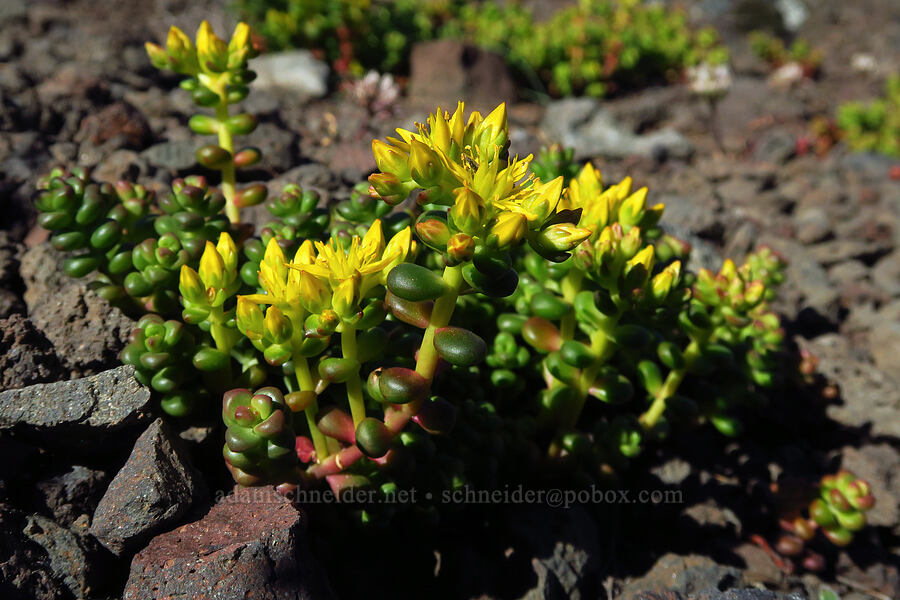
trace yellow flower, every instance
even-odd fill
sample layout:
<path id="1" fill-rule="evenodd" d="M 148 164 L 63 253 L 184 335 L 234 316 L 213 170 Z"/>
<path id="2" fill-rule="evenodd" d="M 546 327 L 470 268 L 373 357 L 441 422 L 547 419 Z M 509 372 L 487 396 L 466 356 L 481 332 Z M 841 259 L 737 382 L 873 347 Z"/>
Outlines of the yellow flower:
<path id="1" fill-rule="evenodd" d="M 380 220 L 376 220 L 362 238 L 354 235 L 348 248 L 342 247 L 334 237 L 329 243 L 316 242 L 314 257 L 311 243 L 305 242 L 292 263 L 283 265 L 296 284 L 286 284 L 294 289 L 290 292 L 308 306 L 311 312 L 319 312 L 328 306 L 326 298 L 331 298 L 331 307 L 343 317 L 348 317 L 355 312 L 361 299 L 373 287 L 384 282 L 388 272 L 408 256 L 411 246 L 411 230 L 408 226 L 386 244 Z M 259 280 L 263 280 L 261 267 Z"/>
<path id="2" fill-rule="evenodd" d="M 258 274 L 259 283 L 266 293 L 240 296 L 246 300 L 259 304 L 271 304 L 286 312 L 295 312 L 302 307 L 300 303 L 301 277 L 299 272 L 288 269 L 285 254 L 274 237 L 268 243 Z M 312 248 L 312 243 L 306 240 L 297 251 L 294 258 L 295 262 L 302 263 L 307 260 Z"/>

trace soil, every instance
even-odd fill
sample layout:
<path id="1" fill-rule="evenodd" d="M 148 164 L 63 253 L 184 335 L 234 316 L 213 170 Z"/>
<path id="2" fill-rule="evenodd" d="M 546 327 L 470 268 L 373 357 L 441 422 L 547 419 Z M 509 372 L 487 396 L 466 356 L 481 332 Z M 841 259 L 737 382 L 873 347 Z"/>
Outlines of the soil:
<path id="1" fill-rule="evenodd" d="M 595 104 L 635 135 L 672 128 L 690 153 L 655 152 L 622 158 L 592 157 L 608 183 L 629 175 L 666 206 L 665 222 L 694 245 L 695 267 L 741 257 L 759 243 L 769 244 L 789 259 L 788 278 L 777 306 L 794 348 L 818 355 L 820 373 L 814 385 L 795 385 L 770 397 L 768 406 L 737 443 L 704 430 L 676 437 L 637 460 L 620 486 L 634 496 L 643 489 L 677 493 L 675 501 L 656 504 L 594 502 L 565 509 L 538 505 L 464 506 L 436 526 L 422 528 L 420 519 L 350 540 L 345 515 L 329 506 L 302 507 L 303 527 L 274 507 L 279 526 L 297 552 L 271 559 L 298 578 L 311 567 L 297 564 L 308 541 L 337 595 L 403 598 L 686 598 L 750 588 L 815 598 L 828 587 L 845 599 L 900 598 L 900 179 L 900 159 L 851 152 L 840 143 L 823 155 L 803 151 L 812 116 L 833 114 L 840 101 L 876 97 L 886 75 L 900 69 L 900 5 L 890 0 L 817 0 L 797 33 L 825 53 L 820 75 L 777 88 L 769 80 L 772 71 L 750 53 L 737 11 L 725 2 L 683 1 L 693 21 L 718 25 L 733 54 L 734 84 L 713 114 L 682 85 L 648 89 Z M 114 368 L 132 322 L 81 284 L 65 278 L 30 205 L 36 181 L 58 162 L 92 167 L 99 178 L 140 177 L 147 186 L 162 189 L 175 177 L 194 170 L 195 141 L 185 126 L 192 107 L 173 77 L 154 71 L 141 48 L 145 40 L 162 40 L 170 23 L 191 32 L 204 17 L 218 30 L 230 29 L 235 20 L 215 1 L 5 0 L 0 7 L 0 317 L 0 391 L 94 375 Z M 170 449 L 175 433 L 145 433 L 147 418 L 101 424 L 114 437 L 102 445 L 60 439 L 60 427 L 38 415 L 24 430 L 0 423 L 0 595 L 10 598 L 121 597 L 129 571 L 164 579 L 167 569 L 151 565 L 160 548 L 143 549 L 150 535 L 202 518 L 222 490 L 231 490 L 219 456 L 221 442 L 211 425 L 178 426 L 188 452 Z M 249 107 L 263 122 L 254 140 L 269 158 L 247 177 L 277 186 L 292 180 L 321 191 L 326 200 L 342 197 L 374 168 L 368 142 L 425 115 L 413 99 L 401 101 L 394 114 L 372 116 L 342 93 L 300 104 L 288 94 L 260 90 Z M 758 541 L 776 539 L 779 496 L 793 482 L 812 481 L 845 465 L 870 482 L 878 501 L 867 528 L 845 549 L 822 547 L 828 567 L 823 573 L 785 572 Z M 146 469 L 186 474 L 210 495 L 182 490 L 178 507 L 123 541 L 90 527 L 100 503 L 106 530 L 114 531 L 117 506 L 102 504 L 107 485 L 126 497 Z M 545 126 L 551 113 L 570 109 L 545 99 L 510 107 L 514 151 L 525 155 L 549 141 Z M 193 574 L 195 548 L 187 541 L 175 569 L 179 578 Z M 735 3 L 760 16 L 778 2 L 747 1 Z M 874 57 L 871 71 L 853 69 L 852 57 L 860 52 Z M 267 550 L 254 541 L 253 559 L 267 564 Z M 81 419 L 70 430 L 87 437 L 91 424 Z M 135 465 L 135 453 L 166 464 Z M 390 569 L 372 567 L 385 555 L 397 563 Z M 159 450 L 151 435 L 164 438 L 167 450 Z"/>

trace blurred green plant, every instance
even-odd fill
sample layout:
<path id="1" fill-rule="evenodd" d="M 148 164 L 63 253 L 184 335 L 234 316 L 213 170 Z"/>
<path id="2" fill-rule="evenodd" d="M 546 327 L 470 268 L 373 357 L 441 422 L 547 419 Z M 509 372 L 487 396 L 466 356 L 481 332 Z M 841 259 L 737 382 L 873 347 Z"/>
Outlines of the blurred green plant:
<path id="1" fill-rule="evenodd" d="M 526 86 L 553 96 L 587 95 L 600 97 L 615 91 L 679 78 L 685 68 L 704 62 L 715 65 L 727 62 L 729 56 L 713 28 L 691 29 L 683 12 L 656 3 L 646 4 L 637 0 L 581 0 L 577 5 L 564 8 L 547 21 L 537 22 L 529 9 L 516 2 L 457 0 L 418 2 L 410 0 L 280 0 L 276 2 L 241 0 L 237 6 L 242 15 L 257 26 L 273 48 L 304 47 L 322 51 L 340 74 L 348 71 L 360 77 L 369 67 L 385 72 L 404 71 L 412 43 L 437 38 L 458 38 L 503 54 Z"/>
<path id="2" fill-rule="evenodd" d="M 837 125 L 842 138 L 852 150 L 863 152 L 874 152 L 894 156 L 900 156 L 900 75 L 891 75 L 885 83 L 885 95 L 868 103 L 856 102 L 848 102 L 839 106 L 837 113 Z"/>
<path id="3" fill-rule="evenodd" d="M 785 46 L 784 40 L 765 31 L 754 31 L 749 34 L 748 39 L 752 51 L 773 69 L 777 69 L 789 63 L 795 63 L 800 66 L 804 77 L 813 78 L 818 74 L 823 58 L 823 54 L 821 50 L 813 47 L 806 39 L 796 38 L 789 46 Z"/>

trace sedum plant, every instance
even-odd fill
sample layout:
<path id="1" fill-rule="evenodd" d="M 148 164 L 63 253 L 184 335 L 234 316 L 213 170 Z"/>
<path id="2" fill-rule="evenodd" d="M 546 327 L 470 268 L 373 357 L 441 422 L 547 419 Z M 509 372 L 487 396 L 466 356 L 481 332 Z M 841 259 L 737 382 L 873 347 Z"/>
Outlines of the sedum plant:
<path id="1" fill-rule="evenodd" d="M 888 78 L 885 84 L 885 95 L 866 104 L 859 102 L 848 102 L 839 106 L 837 114 L 837 127 L 841 137 L 854 151 L 882 153 L 891 156 L 900 156 L 900 76 L 893 75 Z"/>
<path id="2" fill-rule="evenodd" d="M 663 232 L 663 205 L 649 203 L 647 188 L 636 189 L 630 178 L 608 186 L 593 165 L 575 166 L 566 150 L 550 149 L 533 169 L 532 156 L 512 156 L 505 104 L 484 117 L 460 104 L 452 112 L 439 109 L 424 122 L 371 145 L 378 169 L 346 200 L 326 208 L 315 193 L 291 184 L 265 204 L 273 219 L 256 235 L 240 221 L 239 208 L 251 202 L 233 188 L 233 168 L 241 163 L 224 141 L 212 152 L 227 152 L 219 186 L 198 176 L 174 180 L 170 191 L 156 197 L 137 185 L 92 183 L 86 172 L 56 170 L 42 182 L 37 201 L 41 224 L 53 230 L 52 243 L 77 254 L 66 259 L 66 271 L 77 277 L 94 273 L 96 287 L 141 319 L 121 357 L 160 397 L 162 409 L 174 418 L 213 412 L 211 398 L 222 398 L 225 462 L 239 485 L 278 485 L 283 491 L 324 480 L 337 492 L 363 487 L 387 494 L 409 484 L 440 490 L 468 485 L 495 485 L 506 478 L 559 479 L 576 486 L 606 479 L 675 427 L 711 425 L 727 436 L 737 435 L 763 397 L 759 390 L 777 383 L 783 333 L 769 303 L 783 277 L 783 261 L 766 248 L 751 254 L 741 266 L 727 260 L 717 273 L 686 270 L 689 246 Z M 187 88 L 217 113 L 206 118 L 221 134 L 229 103 L 245 95 L 252 52 L 243 23 L 227 45 L 203 24 L 195 46 L 174 27 L 166 47 L 147 46 L 153 63 L 189 75 Z"/>

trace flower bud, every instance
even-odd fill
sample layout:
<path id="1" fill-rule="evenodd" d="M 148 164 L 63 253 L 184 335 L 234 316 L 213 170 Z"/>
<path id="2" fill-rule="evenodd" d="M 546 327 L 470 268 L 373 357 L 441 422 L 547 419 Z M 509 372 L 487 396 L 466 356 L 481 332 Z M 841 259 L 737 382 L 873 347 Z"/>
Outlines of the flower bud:
<path id="1" fill-rule="evenodd" d="M 453 190 L 454 201 L 453 205 L 450 209 L 449 213 L 455 227 L 460 231 L 470 234 L 477 234 L 483 226 L 486 213 L 486 209 L 484 201 L 477 193 L 467 187 L 461 187 Z"/>
<path id="2" fill-rule="evenodd" d="M 528 224 L 525 216 L 519 213 L 511 212 L 504 212 L 499 215 L 490 230 L 487 241 L 490 246 L 503 249 L 518 243 L 525 238 L 528 228 Z"/>
<path id="3" fill-rule="evenodd" d="M 447 254 L 450 259 L 452 264 L 459 264 L 471 260 L 474 254 L 476 244 L 473 238 L 464 233 L 457 233 L 450 238 L 447 244 Z"/>
<path id="4" fill-rule="evenodd" d="M 436 152 L 420 141 L 413 139 L 410 142 L 409 170 L 411 177 L 421 188 L 429 188 L 438 184 L 442 178 L 443 170 L 443 165 L 440 158 Z"/>

